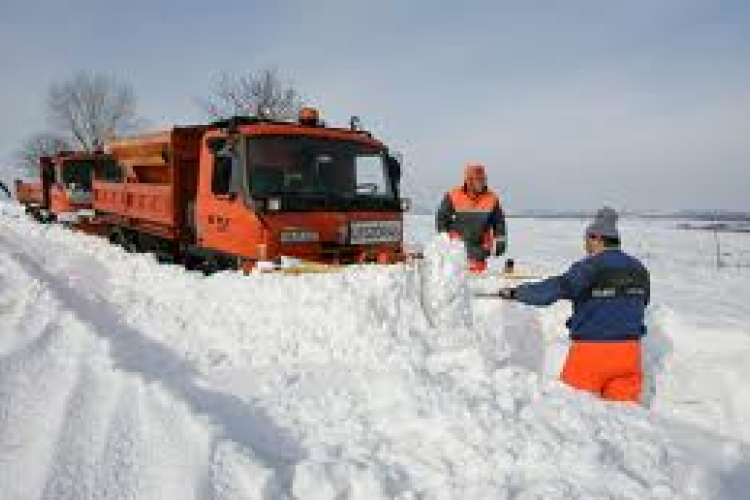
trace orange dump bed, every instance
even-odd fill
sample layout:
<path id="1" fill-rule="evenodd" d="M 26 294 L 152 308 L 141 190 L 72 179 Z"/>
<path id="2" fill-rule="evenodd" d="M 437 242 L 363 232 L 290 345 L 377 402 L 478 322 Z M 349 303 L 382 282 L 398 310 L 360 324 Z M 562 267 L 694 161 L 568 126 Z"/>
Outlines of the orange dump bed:
<path id="1" fill-rule="evenodd" d="M 189 204 L 196 197 L 200 146 L 205 127 L 177 127 L 170 130 L 116 141 L 110 144 L 109 150 L 124 172 L 123 182 L 106 181 L 94 178 L 94 210 L 124 225 L 171 239 L 178 239 L 183 236 L 186 216 Z"/>

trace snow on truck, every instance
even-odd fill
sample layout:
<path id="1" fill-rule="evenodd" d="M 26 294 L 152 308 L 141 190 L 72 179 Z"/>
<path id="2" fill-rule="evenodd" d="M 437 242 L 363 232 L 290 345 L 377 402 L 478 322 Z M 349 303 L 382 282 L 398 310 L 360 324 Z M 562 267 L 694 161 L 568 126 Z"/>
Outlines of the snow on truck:
<path id="1" fill-rule="evenodd" d="M 93 217 L 92 198 L 92 178 L 95 165 L 101 162 L 110 161 L 103 152 L 77 152 L 63 151 L 51 156 L 42 156 L 39 160 L 39 180 L 28 182 L 16 180 L 15 187 L 17 200 L 25 206 L 26 211 L 38 220 L 45 222 L 57 221 L 69 224 L 83 225 Z"/>
<path id="2" fill-rule="evenodd" d="M 282 122 L 253 117 L 237 117 L 205 125 L 177 127 L 161 132 L 117 140 L 108 145 L 112 162 L 103 162 L 94 170 L 93 201 L 97 221 L 111 241 L 134 251 L 150 251 L 164 258 L 208 271 L 253 268 L 260 262 L 273 262 L 285 257 L 320 263 L 398 262 L 403 258 L 403 213 L 407 204 L 399 196 L 400 165 L 384 144 L 356 126 L 354 119 L 350 128 L 325 127 L 314 109 L 304 108 L 298 122 Z"/>

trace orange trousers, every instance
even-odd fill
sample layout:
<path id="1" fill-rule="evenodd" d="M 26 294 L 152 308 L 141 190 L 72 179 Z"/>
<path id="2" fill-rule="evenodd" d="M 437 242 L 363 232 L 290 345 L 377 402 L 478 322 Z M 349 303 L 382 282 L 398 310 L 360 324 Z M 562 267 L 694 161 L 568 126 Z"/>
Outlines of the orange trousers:
<path id="1" fill-rule="evenodd" d="M 479 274 L 484 273 L 487 269 L 487 264 L 486 260 L 479 260 L 469 259 L 469 271 L 472 273 Z M 450 231 L 448 234 L 451 239 L 460 239 L 461 237 L 459 233 L 455 231 Z"/>
<path id="2" fill-rule="evenodd" d="M 574 341 L 570 349 L 561 374 L 561 380 L 568 385 L 581 390 L 589 391 L 606 400 L 639 403 L 643 382 L 643 375 L 641 363 L 641 346 L 638 340 L 618 342 L 592 342 Z"/>
<path id="3" fill-rule="evenodd" d="M 487 269 L 487 261 L 482 261 L 470 259 L 469 262 L 469 271 L 472 273 L 480 274 L 485 272 Z"/>

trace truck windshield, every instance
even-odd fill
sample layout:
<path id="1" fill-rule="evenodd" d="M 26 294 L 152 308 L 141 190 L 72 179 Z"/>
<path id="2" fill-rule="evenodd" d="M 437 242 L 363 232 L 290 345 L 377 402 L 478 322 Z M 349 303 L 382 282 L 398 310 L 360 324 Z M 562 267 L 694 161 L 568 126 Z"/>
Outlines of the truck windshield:
<path id="1" fill-rule="evenodd" d="M 328 196 L 358 199 L 367 198 L 394 199 L 394 181 L 389 178 L 384 151 L 376 147 L 354 142 L 298 136 L 259 136 L 247 138 L 247 150 L 249 181 L 251 194 L 258 196 L 271 195 Z"/>
<path id="2" fill-rule="evenodd" d="M 88 191 L 91 190 L 92 180 L 93 162 L 86 160 L 70 160 L 64 162 L 62 166 L 62 183 L 68 188 L 72 188 L 74 184 L 76 189 Z"/>

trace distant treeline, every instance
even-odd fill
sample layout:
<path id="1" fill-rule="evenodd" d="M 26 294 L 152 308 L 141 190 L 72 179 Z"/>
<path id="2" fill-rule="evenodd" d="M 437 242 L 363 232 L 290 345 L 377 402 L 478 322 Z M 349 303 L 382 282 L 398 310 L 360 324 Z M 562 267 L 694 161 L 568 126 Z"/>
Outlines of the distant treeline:
<path id="1" fill-rule="evenodd" d="M 673 212 L 662 212 L 658 213 L 643 211 L 623 211 L 620 215 L 624 218 L 657 219 L 703 221 L 710 222 L 750 222 L 750 212 L 743 212 L 719 210 L 682 210 Z M 595 211 L 558 211 L 536 210 L 520 211 L 514 214 L 508 214 L 508 217 L 545 219 L 589 219 L 594 216 Z"/>
<path id="2" fill-rule="evenodd" d="M 718 210 L 686 210 L 665 216 L 652 216 L 655 218 L 662 218 L 681 219 L 705 221 L 716 221 L 739 222 L 750 222 L 750 212 L 745 212 Z"/>
<path id="3" fill-rule="evenodd" d="M 732 220 L 730 221 L 721 221 L 699 222 L 680 223 L 677 227 L 680 229 L 691 230 L 698 230 L 722 232 L 743 233 L 750 233 L 750 222 L 743 220 Z"/>
<path id="4" fill-rule="evenodd" d="M 683 220 L 713 222 L 750 222 L 750 212 L 744 212 L 720 210 L 681 210 L 672 212 L 632 211 L 622 211 L 620 214 L 622 218 L 659 219 L 674 220 Z M 556 210 L 532 209 L 506 213 L 508 218 L 561 219 L 578 219 L 585 220 L 590 219 L 595 215 L 595 210 L 590 211 L 584 210 Z M 433 215 L 435 210 L 423 205 L 414 205 L 409 212 L 414 215 Z"/>

